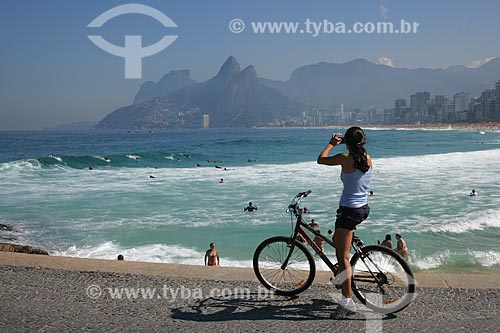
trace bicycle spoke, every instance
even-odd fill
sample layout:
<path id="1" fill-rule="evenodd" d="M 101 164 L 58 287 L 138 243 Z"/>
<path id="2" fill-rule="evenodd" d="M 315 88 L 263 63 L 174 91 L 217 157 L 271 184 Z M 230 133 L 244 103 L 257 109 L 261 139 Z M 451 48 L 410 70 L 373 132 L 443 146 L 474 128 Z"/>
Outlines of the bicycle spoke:
<path id="1" fill-rule="evenodd" d="M 397 311 L 408 305 L 414 290 L 414 285 L 409 268 L 397 255 L 390 250 L 376 246 L 368 246 L 361 257 L 357 256 L 353 269 L 353 282 L 355 295 L 369 306 L 378 310 L 383 310 L 387 309 Z"/>
<path id="2" fill-rule="evenodd" d="M 283 294 L 289 294 L 291 295 L 304 290 L 310 285 L 314 277 L 315 270 L 311 273 L 311 266 L 314 266 L 314 261 L 312 257 L 302 245 L 290 245 L 290 239 L 285 237 L 275 237 L 264 242 L 257 250 L 254 258 L 254 269 L 260 281 L 267 287 Z M 255 266 L 255 260 L 257 261 L 259 265 Z"/>

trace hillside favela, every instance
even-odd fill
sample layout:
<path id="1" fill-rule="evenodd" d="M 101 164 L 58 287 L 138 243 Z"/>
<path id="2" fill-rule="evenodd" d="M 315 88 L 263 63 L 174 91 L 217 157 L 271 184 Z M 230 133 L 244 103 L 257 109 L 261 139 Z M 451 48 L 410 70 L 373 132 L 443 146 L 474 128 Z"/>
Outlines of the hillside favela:
<path id="1" fill-rule="evenodd" d="M 157 83 L 149 81 L 143 84 L 134 99 L 134 104 L 114 111 L 97 124 L 96 129 L 150 129 L 244 127 L 287 127 L 369 125 L 421 125 L 490 123 L 500 121 L 500 58 L 494 58 L 476 69 L 463 66 L 452 66 L 446 69 L 403 69 L 372 63 L 361 58 L 342 64 L 324 62 L 300 67 L 293 71 L 290 79 L 284 82 L 258 78 L 255 67 L 249 66 L 241 70 L 237 60 L 230 55 L 216 75 L 207 81 L 199 83 L 190 78 L 190 69 L 171 71 Z"/>

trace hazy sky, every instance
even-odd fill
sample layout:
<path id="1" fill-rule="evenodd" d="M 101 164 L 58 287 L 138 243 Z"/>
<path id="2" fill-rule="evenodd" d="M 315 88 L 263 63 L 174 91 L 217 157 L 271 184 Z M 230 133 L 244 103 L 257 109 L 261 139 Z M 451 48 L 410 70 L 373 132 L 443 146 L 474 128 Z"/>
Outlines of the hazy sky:
<path id="1" fill-rule="evenodd" d="M 450 0 L 414 1 L 347 1 L 237 0 L 198 1 L 180 0 L 134 1 L 152 7 L 164 13 L 177 24 L 177 28 L 166 28 L 152 17 L 136 14 L 123 15 L 110 20 L 99 28 L 87 28 L 88 24 L 101 13 L 116 6 L 131 3 L 127 1 L 81 0 L 1 0 L 0 6 L 0 130 L 36 129 L 74 121 L 97 121 L 118 107 L 130 104 L 140 85 L 149 80 L 156 81 L 169 70 L 189 68 L 194 80 L 203 81 L 214 75 L 229 54 L 235 56 L 243 67 L 250 64 L 254 65 L 259 76 L 286 81 L 298 66 L 324 61 L 341 63 L 360 58 L 405 68 L 445 68 L 451 65 L 465 65 L 500 55 L 500 0 L 471 1 Z M 315 22 L 344 22 L 348 27 L 356 22 L 370 22 L 387 21 L 399 24 L 401 19 L 419 23 L 417 34 L 320 34 L 314 38 L 311 34 L 256 34 L 252 32 L 251 22 L 277 21 L 304 22 L 308 19 Z M 111 43 L 123 46 L 125 35 L 142 35 L 142 46 L 154 44 L 166 34 L 179 36 L 172 44 L 158 54 L 142 59 L 142 79 L 124 79 L 124 59 L 107 53 L 96 46 L 86 36 L 90 34 L 101 35 Z M 228 30 L 229 22 L 237 17 L 246 23 L 244 32 L 236 34 Z"/>

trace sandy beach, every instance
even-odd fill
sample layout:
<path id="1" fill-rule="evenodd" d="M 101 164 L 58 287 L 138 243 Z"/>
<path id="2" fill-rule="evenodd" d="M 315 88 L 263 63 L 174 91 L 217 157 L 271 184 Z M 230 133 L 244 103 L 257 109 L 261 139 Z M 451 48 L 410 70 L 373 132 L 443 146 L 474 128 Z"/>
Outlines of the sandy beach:
<path id="1" fill-rule="evenodd" d="M 246 281 L 258 283 L 252 268 L 226 267 L 210 267 L 194 265 L 141 262 L 95 259 L 51 256 L 43 256 L 6 252 L 0 252 L 0 265 L 39 268 L 47 268 L 77 271 L 102 272 L 136 274 L 180 278 L 221 281 Z M 486 289 L 500 289 L 500 276 L 496 274 L 469 274 L 435 273 L 420 272 L 415 274 L 415 278 L 419 287 L 440 288 L 463 288 Z M 326 271 L 318 271 L 314 283 L 319 284 L 328 284 L 331 273 Z"/>
<path id="2" fill-rule="evenodd" d="M 341 295 L 327 283 L 329 275 L 326 271 L 318 274 L 313 286 L 298 297 L 288 298 L 268 294 L 257 282 L 252 270 L 248 268 L 214 267 L 58 257 L 1 252 L 0 257 L 0 277 L 3 314 L 0 320 L 1 330 L 10 332 L 33 331 L 48 332 L 71 331 L 99 331 L 256 332 L 266 332 L 292 330 L 301 327 L 301 331 L 330 331 L 333 325 L 340 330 L 351 331 L 381 332 L 386 329 L 403 329 L 409 332 L 431 331 L 436 332 L 451 330 L 493 332 L 500 326 L 500 279 L 498 275 L 416 273 L 418 286 L 416 298 L 407 309 L 395 314 L 382 316 L 360 306 L 358 313 L 347 320 L 336 322 L 329 319 L 329 314 L 335 307 L 335 301 Z M 135 290 L 149 288 L 157 291 L 153 296 L 113 294 L 118 288 Z"/>
<path id="3" fill-rule="evenodd" d="M 421 129 L 426 130 L 460 130 L 473 131 L 496 132 L 500 131 L 500 123 L 487 122 L 489 123 L 443 123 L 421 124 L 409 124 L 387 125 L 364 125 L 363 128 L 382 129 L 400 129 L 417 130 Z"/>

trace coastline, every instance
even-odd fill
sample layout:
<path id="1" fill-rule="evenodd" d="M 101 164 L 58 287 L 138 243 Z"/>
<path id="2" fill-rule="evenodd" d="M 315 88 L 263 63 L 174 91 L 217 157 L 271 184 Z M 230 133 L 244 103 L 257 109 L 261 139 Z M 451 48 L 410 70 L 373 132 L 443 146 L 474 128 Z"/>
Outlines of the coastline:
<path id="1" fill-rule="evenodd" d="M 362 125 L 357 124 L 341 125 L 313 126 L 296 126 L 274 127 L 253 127 L 257 129 L 292 129 L 296 128 L 305 129 L 331 129 L 348 128 L 352 126 L 359 126 L 364 129 L 381 130 L 434 130 L 438 131 L 443 130 L 454 130 L 473 131 L 496 132 L 500 132 L 500 123 L 496 122 L 488 122 L 486 123 L 439 123 L 417 124 L 405 124 L 389 125 L 385 124 L 375 125 L 370 125 L 366 124 Z"/>
<path id="2" fill-rule="evenodd" d="M 230 267 L 215 267 L 181 264 L 110 260 L 52 256 L 45 256 L 7 252 L 0 252 L 0 266 L 8 266 L 55 269 L 82 272 L 100 272 L 181 278 L 209 281 L 237 281 L 258 282 L 252 268 Z M 500 274 L 496 273 L 486 274 L 464 273 L 415 272 L 415 279 L 418 287 L 429 288 L 500 289 Z M 328 285 L 331 273 L 327 271 L 317 271 L 314 285 Z"/>
<path id="3" fill-rule="evenodd" d="M 378 126 L 366 125 L 362 128 L 373 129 L 393 129 L 416 130 L 456 130 L 475 131 L 496 132 L 500 132 L 500 123 L 442 123 L 437 124 L 417 124 L 395 125 L 382 125 Z"/>

